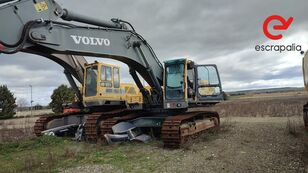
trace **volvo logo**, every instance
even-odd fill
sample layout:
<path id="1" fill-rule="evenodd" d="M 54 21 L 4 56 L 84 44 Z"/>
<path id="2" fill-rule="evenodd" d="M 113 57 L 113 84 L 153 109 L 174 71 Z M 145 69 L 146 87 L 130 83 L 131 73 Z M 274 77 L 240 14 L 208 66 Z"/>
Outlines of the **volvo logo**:
<path id="1" fill-rule="evenodd" d="M 103 38 L 89 37 L 84 36 L 70 35 L 74 41 L 76 45 L 81 43 L 85 45 L 95 45 L 104 46 L 102 45 L 106 46 L 110 46 L 110 40 L 108 39 Z"/>

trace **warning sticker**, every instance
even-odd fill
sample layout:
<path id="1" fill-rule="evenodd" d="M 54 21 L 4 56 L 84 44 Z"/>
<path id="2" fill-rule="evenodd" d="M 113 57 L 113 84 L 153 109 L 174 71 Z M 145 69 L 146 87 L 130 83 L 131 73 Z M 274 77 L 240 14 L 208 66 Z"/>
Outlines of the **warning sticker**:
<path id="1" fill-rule="evenodd" d="M 44 1 L 40 2 L 39 2 L 34 5 L 35 8 L 37 12 L 41 12 L 47 10 L 48 10 L 48 6 L 46 2 Z"/>

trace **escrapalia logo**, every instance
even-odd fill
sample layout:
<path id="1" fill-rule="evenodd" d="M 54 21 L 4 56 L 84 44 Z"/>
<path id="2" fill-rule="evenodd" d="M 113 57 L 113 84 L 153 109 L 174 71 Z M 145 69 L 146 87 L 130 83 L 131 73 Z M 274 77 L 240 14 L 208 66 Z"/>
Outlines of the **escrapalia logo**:
<path id="1" fill-rule="evenodd" d="M 274 40 L 278 40 L 282 38 L 283 37 L 282 34 L 274 35 L 273 34 L 269 32 L 268 27 L 269 23 L 272 21 L 276 20 L 280 22 L 282 24 L 280 25 L 274 25 L 273 28 L 275 30 L 287 30 L 293 21 L 293 17 L 289 17 L 288 20 L 286 20 L 282 17 L 278 15 L 273 15 L 266 18 L 263 24 L 263 31 L 265 35 L 266 36 L 270 39 Z"/>
<path id="2" fill-rule="evenodd" d="M 96 45 L 103 46 L 101 45 L 110 46 L 110 40 L 105 38 L 90 37 L 84 36 L 70 35 L 73 39 L 75 43 L 75 44 L 79 44 L 81 43 L 85 45 Z"/>
<path id="3" fill-rule="evenodd" d="M 269 26 L 270 22 L 274 21 L 278 21 L 279 23 L 280 24 L 273 25 L 273 30 L 277 31 L 288 30 L 294 18 L 292 16 L 290 17 L 286 20 L 282 16 L 276 15 L 270 15 L 272 16 L 268 16 L 264 21 L 263 26 L 263 32 L 266 37 L 272 40 L 279 40 L 283 38 L 283 35 L 280 33 L 275 35 L 269 31 Z M 272 45 L 268 44 L 256 45 L 255 48 L 256 51 L 262 51 L 260 52 L 267 51 L 274 51 L 282 53 L 282 52 L 289 51 L 301 51 L 301 45 L 297 45 L 296 43 L 293 43 L 291 44 L 286 45 L 282 44 L 274 44 Z"/>

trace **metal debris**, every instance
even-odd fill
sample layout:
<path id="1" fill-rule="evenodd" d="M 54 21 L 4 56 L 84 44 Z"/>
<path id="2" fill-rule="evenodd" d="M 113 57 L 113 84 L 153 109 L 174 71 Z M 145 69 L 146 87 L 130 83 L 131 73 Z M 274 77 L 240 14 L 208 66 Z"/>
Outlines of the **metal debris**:
<path id="1" fill-rule="evenodd" d="M 79 125 L 75 124 L 69 124 L 71 125 L 66 125 L 50 129 L 46 130 L 41 132 L 41 134 L 46 135 L 55 136 L 59 136 L 70 135 L 74 136 L 74 135 L 76 131 L 77 128 L 78 130 Z"/>
<path id="2" fill-rule="evenodd" d="M 113 144 L 120 143 L 128 141 L 135 141 L 147 143 L 148 142 L 151 140 L 151 137 L 148 135 L 142 133 L 141 128 L 137 127 L 133 124 L 128 122 L 120 122 L 112 127 L 113 133 L 115 134 L 105 134 L 104 136 L 109 144 Z"/>
<path id="3" fill-rule="evenodd" d="M 84 137 L 84 131 L 83 131 L 85 123 L 81 124 L 80 123 L 76 131 L 74 140 L 80 142 Z"/>

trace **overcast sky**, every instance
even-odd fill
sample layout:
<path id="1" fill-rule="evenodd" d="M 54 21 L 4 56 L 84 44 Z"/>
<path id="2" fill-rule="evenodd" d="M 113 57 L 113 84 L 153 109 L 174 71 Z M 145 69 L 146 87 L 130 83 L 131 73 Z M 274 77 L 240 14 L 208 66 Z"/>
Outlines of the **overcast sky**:
<path id="1" fill-rule="evenodd" d="M 229 91 L 248 89 L 282 87 L 302 87 L 303 83 L 301 71 L 301 62 L 302 56 L 298 51 L 288 52 L 257 52 L 254 46 L 262 44 L 268 45 L 277 44 L 292 44 L 301 45 L 303 50 L 308 49 L 308 21 L 307 14 L 308 0 L 302 0 L 293 1 L 287 0 L 248 0 L 222 0 L 218 1 L 200 0 L 189 1 L 183 0 L 166 1 L 162 0 L 136 0 L 132 1 L 122 0 L 91 0 L 87 1 L 77 0 L 72 1 L 56 0 L 59 4 L 66 8 L 85 15 L 89 15 L 101 19 L 120 18 L 131 22 L 138 33 L 142 35 L 151 45 L 161 61 L 173 58 L 188 57 L 199 63 L 213 63 L 218 65 L 224 90 Z M 33 87 L 33 99 L 36 103 L 49 104 L 52 90 L 61 84 L 68 84 L 63 73 L 63 68 L 54 62 L 45 58 L 29 54 L 19 53 L 12 55 L 0 55 L 0 84 L 6 84 L 14 93 L 17 99 L 24 98 L 30 101 L 30 83 Z M 262 29 L 264 18 L 274 14 L 280 15 L 286 18 L 293 16 L 294 20 L 288 30 L 283 32 L 284 38 L 277 41 L 271 41 L 264 36 Z M 121 66 L 122 83 L 132 81 L 125 64 L 105 59 L 99 59 L 103 62 L 112 63 Z M 94 61 L 91 57 L 88 61 Z"/>

